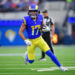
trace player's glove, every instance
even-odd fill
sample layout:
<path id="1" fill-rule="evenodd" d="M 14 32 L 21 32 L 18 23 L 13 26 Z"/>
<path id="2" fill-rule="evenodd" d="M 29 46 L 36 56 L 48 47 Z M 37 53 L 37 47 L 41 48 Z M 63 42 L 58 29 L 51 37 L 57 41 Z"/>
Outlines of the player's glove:
<path id="1" fill-rule="evenodd" d="M 32 42 L 27 39 L 23 41 L 27 44 L 25 45 L 29 46 L 32 45 Z"/>
<path id="2" fill-rule="evenodd" d="M 44 32 L 50 31 L 50 28 L 48 26 L 44 26 L 42 30 Z"/>

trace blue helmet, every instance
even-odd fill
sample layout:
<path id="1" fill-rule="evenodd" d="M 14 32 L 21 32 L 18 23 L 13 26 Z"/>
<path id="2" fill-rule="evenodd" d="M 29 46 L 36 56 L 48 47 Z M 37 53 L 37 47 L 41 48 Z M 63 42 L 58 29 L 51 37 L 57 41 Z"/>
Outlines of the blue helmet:
<path id="1" fill-rule="evenodd" d="M 34 18 L 39 14 L 39 10 L 38 5 L 32 4 L 31 6 L 30 4 L 28 11 L 28 15 L 29 15 L 33 18 Z M 31 15 L 30 11 L 31 13 L 32 11 L 36 12 L 36 15 L 35 16 Z"/>

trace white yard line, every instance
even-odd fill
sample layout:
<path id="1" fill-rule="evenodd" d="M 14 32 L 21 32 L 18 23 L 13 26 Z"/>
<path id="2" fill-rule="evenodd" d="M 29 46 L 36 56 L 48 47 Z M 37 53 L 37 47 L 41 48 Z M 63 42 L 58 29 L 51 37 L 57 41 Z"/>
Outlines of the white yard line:
<path id="1" fill-rule="evenodd" d="M 22 70 L 25 69 L 34 69 L 32 68 L 0 68 L 1 71 L 1 69 L 3 70 L 7 69 L 10 70 L 10 69 L 12 70 L 15 69 L 13 70 L 18 69 Z M 36 69 L 36 68 L 35 67 L 35 69 Z"/>
<path id="2" fill-rule="evenodd" d="M 0 56 L 23 56 L 23 58 L 25 53 L 1 53 Z M 35 56 L 37 56 L 42 55 L 40 53 L 36 53 Z"/>
<path id="3" fill-rule="evenodd" d="M 25 49 L 27 47 L 25 46 L 1 46 L 0 49 L 7 49 L 5 48 L 12 49 L 10 48 L 15 49 Z"/>
<path id="4" fill-rule="evenodd" d="M 1 69 L 5 70 L 6 69 L 6 70 L 12 70 L 12 69 L 15 70 L 15 69 L 17 70 L 17 69 L 19 69 L 19 70 L 28 69 L 28 70 L 33 70 L 33 71 L 42 72 L 42 74 L 44 75 L 44 74 L 49 74 L 48 72 L 44 72 L 44 71 L 55 71 L 55 70 L 60 70 L 58 67 L 50 67 L 50 68 L 0 68 Z M 31 74 L 31 72 L 28 73 L 19 73 L 17 72 L 17 73 L 13 73 L 12 71 L 11 73 L 0 73 L 0 75 L 2 75 L 2 74 L 8 74 L 8 75 L 14 74 L 14 75 L 16 74 L 18 75 L 21 74 L 22 75 L 22 74 L 26 74 L 26 75 Z M 72 66 L 67 66 L 66 68 L 68 68 L 69 70 L 75 70 L 75 66 L 72 67 Z M 54 75 L 54 74 L 65 74 L 65 73 L 50 73 Z M 75 74 L 75 73 L 67 73 L 69 75 L 69 74 Z M 32 73 L 32 74 L 36 74 L 37 75 L 38 73 Z M 43 72 L 44 72 L 44 73 Z"/>
<path id="5" fill-rule="evenodd" d="M 66 61 L 62 61 L 65 62 L 75 62 L 75 61 L 68 60 Z"/>
<path id="6" fill-rule="evenodd" d="M 3 54 L 0 54 L 0 56 L 23 56 L 25 54 L 23 53 L 7 53 Z"/>
<path id="7" fill-rule="evenodd" d="M 43 68 L 37 69 L 38 72 L 47 71 L 52 71 L 59 70 L 59 68 L 57 67 L 52 67 L 50 68 Z M 75 70 L 75 67 L 69 66 L 70 67 L 65 67 L 68 68 L 70 70 Z"/>
<path id="8" fill-rule="evenodd" d="M 24 56 L 25 53 L 0 53 L 0 56 Z"/>

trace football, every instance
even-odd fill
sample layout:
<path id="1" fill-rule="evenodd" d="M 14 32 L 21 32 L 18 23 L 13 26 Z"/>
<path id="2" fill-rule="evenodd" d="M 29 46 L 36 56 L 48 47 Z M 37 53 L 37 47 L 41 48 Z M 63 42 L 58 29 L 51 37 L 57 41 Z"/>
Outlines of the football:
<path id="1" fill-rule="evenodd" d="M 42 30 L 43 32 L 47 32 L 51 30 L 50 29 L 47 25 L 44 25 Z"/>

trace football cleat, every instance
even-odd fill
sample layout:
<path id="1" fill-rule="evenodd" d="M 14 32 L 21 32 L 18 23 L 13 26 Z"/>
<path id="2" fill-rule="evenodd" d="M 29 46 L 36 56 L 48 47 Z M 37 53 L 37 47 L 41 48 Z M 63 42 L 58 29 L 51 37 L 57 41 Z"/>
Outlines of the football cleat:
<path id="1" fill-rule="evenodd" d="M 59 67 L 61 71 L 67 71 L 69 70 L 65 67 L 61 67 L 63 66 Z"/>

